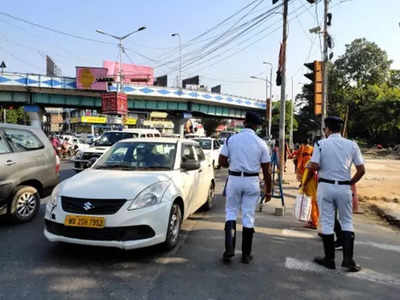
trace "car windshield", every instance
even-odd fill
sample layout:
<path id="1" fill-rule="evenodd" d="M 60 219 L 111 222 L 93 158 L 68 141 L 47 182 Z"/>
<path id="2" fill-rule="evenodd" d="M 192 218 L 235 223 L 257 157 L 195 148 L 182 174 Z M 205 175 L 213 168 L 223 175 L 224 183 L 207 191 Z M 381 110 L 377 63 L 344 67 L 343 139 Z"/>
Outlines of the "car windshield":
<path id="1" fill-rule="evenodd" d="M 137 137 L 137 134 L 135 133 L 123 132 L 106 132 L 97 140 L 95 142 L 95 146 L 111 146 L 115 144 L 117 142 L 123 139 Z"/>
<path id="2" fill-rule="evenodd" d="M 211 140 L 207 139 L 195 139 L 200 145 L 200 147 L 204 150 L 211 150 Z"/>
<path id="3" fill-rule="evenodd" d="M 175 162 L 176 150 L 177 145 L 173 143 L 147 142 L 120 142 L 115 145 L 108 151 L 96 163 L 93 168 L 98 169 L 110 169 L 133 170 L 172 170 Z"/>

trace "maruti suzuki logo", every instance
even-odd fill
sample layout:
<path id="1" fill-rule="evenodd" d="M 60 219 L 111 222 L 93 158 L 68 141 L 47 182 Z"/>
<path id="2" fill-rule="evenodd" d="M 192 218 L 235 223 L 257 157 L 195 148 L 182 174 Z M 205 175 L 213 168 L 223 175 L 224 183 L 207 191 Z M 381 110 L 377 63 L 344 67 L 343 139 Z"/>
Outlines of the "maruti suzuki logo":
<path id="1" fill-rule="evenodd" d="M 83 206 L 83 207 L 86 211 L 94 208 L 94 205 L 93 204 L 89 202 L 85 202 Z"/>

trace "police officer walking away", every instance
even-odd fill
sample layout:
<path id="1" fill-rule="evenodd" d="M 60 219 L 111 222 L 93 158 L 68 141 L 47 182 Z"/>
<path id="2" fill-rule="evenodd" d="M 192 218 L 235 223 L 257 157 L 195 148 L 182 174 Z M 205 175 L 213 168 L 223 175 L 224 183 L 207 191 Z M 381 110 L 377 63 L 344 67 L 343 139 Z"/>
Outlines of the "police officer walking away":
<path id="1" fill-rule="evenodd" d="M 313 154 L 310 160 L 311 163 L 309 167 L 319 172 L 318 187 L 318 202 L 320 213 L 320 220 L 325 257 L 318 257 L 314 258 L 314 262 L 329 269 L 335 269 L 335 252 L 334 235 L 335 209 L 338 210 L 340 224 L 342 228 L 343 248 L 343 260 L 342 265 L 348 272 L 358 272 L 362 268 L 355 263 L 353 258 L 354 240 L 355 238 L 352 219 L 352 194 L 351 185 L 359 181 L 365 173 L 364 162 L 359 148 L 356 142 L 343 138 L 340 133 L 343 122 L 339 117 L 330 116 L 325 119 L 325 126 L 324 131 L 327 138 L 316 143 L 314 149 Z M 356 169 L 355 175 L 351 178 L 351 167 L 354 162 Z"/>
<path id="2" fill-rule="evenodd" d="M 257 128 L 262 122 L 256 114 L 248 112 L 245 118 L 245 128 L 241 132 L 230 137 L 225 143 L 221 151 L 219 158 L 219 163 L 222 167 L 229 168 L 229 176 L 225 187 L 226 197 L 225 249 L 223 256 L 223 262 L 229 262 L 235 253 L 236 229 L 236 220 L 240 210 L 242 213 L 242 223 L 243 227 L 242 244 L 242 257 L 241 262 L 247 264 L 252 260 L 251 250 L 254 231 L 255 212 L 260 196 L 259 171 L 260 173 L 260 166 L 264 174 L 266 201 L 270 201 L 271 195 L 270 155 L 265 141 L 258 137 L 255 132 Z"/>

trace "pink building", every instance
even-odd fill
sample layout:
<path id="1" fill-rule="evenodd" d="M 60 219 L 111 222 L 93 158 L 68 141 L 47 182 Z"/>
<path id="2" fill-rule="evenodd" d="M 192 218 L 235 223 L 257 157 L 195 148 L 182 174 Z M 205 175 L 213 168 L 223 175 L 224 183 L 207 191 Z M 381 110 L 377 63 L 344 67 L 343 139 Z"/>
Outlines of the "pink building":
<path id="1" fill-rule="evenodd" d="M 154 69 L 151 67 L 132 64 L 122 64 L 122 68 L 123 80 L 124 83 L 144 85 L 153 85 L 154 79 Z M 112 61 L 103 61 L 103 67 L 108 69 L 107 76 L 114 76 L 115 81 L 118 81 L 119 67 L 119 63 Z"/>

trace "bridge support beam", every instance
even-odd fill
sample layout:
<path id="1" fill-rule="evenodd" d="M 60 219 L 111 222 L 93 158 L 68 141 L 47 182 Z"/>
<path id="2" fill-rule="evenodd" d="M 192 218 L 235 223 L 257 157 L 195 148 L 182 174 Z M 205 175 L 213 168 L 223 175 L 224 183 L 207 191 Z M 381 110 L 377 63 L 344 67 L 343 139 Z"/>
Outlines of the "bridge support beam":
<path id="1" fill-rule="evenodd" d="M 31 123 L 31 126 L 37 128 L 41 128 L 42 130 L 42 125 L 44 113 L 45 113 L 43 108 L 37 105 L 26 105 L 25 107 L 24 105 L 24 110 L 28 115 L 30 119 Z"/>

